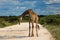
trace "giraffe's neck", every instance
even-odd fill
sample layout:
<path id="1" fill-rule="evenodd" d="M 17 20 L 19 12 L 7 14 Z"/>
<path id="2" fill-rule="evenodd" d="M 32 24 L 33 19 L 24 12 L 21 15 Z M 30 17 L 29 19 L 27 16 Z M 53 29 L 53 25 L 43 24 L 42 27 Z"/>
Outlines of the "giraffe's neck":
<path id="1" fill-rule="evenodd" d="M 23 17 L 29 13 L 27 12 L 25 12 L 21 14 L 20 17 Z"/>

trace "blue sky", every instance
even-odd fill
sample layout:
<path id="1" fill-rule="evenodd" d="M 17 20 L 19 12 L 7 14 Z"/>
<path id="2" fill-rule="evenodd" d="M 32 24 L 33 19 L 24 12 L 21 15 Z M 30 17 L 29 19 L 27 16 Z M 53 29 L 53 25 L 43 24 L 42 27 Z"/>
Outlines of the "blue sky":
<path id="1" fill-rule="evenodd" d="M 11 16 L 16 15 L 17 16 L 22 14 L 25 10 L 29 9 L 33 9 L 33 11 L 37 13 L 39 15 L 43 15 L 56 14 L 60 14 L 60 0 L 0 0 L 0 16 L 6 16 L 13 15 Z"/>

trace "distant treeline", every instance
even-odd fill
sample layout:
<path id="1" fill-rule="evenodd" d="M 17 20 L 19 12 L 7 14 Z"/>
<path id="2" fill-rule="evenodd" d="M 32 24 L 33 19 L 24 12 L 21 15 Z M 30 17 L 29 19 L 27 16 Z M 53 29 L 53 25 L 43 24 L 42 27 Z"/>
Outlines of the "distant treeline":
<path id="1" fill-rule="evenodd" d="M 39 23 L 42 24 L 55 24 L 53 25 L 58 24 L 60 24 L 60 14 L 58 15 L 38 15 L 39 19 Z M 18 16 L 0 16 L 0 26 L 3 27 L 1 26 L 6 26 L 16 24 L 18 23 Z M 29 18 L 27 17 L 29 16 L 25 16 L 24 18 L 23 16 L 23 21 L 21 22 L 27 22 Z"/>
<path id="2" fill-rule="evenodd" d="M 60 14 L 58 15 L 49 15 L 43 16 L 39 16 L 39 23 L 44 24 L 55 24 L 53 25 L 58 24 L 60 24 Z"/>

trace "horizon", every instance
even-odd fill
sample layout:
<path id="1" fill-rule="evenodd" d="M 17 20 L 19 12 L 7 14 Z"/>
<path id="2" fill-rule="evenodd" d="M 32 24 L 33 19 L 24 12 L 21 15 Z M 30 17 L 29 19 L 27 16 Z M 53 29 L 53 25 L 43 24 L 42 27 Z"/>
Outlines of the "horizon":
<path id="1" fill-rule="evenodd" d="M 1 16 L 20 16 L 22 14 L 18 15 L 0 15 Z M 60 14 L 49 14 L 45 15 L 42 15 L 43 16 L 54 15 L 60 15 Z M 24 15 L 27 16 L 29 15 Z M 41 16 L 41 15 L 37 15 L 40 16 Z"/>
<path id="2" fill-rule="evenodd" d="M 24 0 L 26 1 L 22 0 L 0 0 L 0 16 L 11 16 L 9 15 L 13 16 L 17 16 L 21 15 L 24 11 L 28 9 L 32 9 L 37 15 L 51 15 L 60 14 L 60 0 Z"/>

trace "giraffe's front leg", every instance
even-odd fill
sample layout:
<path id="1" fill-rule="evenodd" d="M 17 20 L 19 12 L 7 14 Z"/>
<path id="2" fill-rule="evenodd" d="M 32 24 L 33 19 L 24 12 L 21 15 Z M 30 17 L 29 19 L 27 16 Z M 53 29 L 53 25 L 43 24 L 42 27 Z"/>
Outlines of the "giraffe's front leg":
<path id="1" fill-rule="evenodd" d="M 32 22 L 32 35 L 31 35 L 33 38 L 34 34 L 34 22 Z"/>
<path id="2" fill-rule="evenodd" d="M 38 22 L 36 20 L 36 34 L 38 38 Z"/>
<path id="3" fill-rule="evenodd" d="M 30 21 L 29 19 L 29 36 L 28 34 L 29 38 L 31 34 L 30 35 L 31 30 Z"/>
<path id="4" fill-rule="evenodd" d="M 31 34 L 30 35 L 31 30 L 30 32 L 31 26 L 29 26 L 29 35 L 28 35 L 30 38 Z"/>

